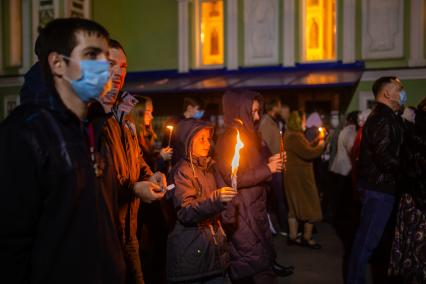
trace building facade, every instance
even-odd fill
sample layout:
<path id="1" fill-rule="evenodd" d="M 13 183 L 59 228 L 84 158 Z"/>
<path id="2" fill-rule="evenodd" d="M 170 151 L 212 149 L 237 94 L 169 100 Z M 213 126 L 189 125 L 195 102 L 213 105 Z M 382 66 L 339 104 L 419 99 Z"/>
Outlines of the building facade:
<path id="1" fill-rule="evenodd" d="M 0 119 L 4 118 L 10 110 L 19 103 L 18 94 L 25 73 L 36 60 L 33 49 L 38 29 L 54 18 L 71 16 L 86 17 L 98 21 L 108 29 L 112 37 L 120 41 L 126 49 L 129 66 L 129 86 L 138 93 L 139 79 L 154 76 L 158 82 L 170 82 L 168 75 L 178 79 L 214 75 L 198 89 L 180 89 L 181 93 L 193 91 L 213 102 L 218 100 L 208 97 L 220 93 L 229 86 L 251 86 L 243 70 L 249 70 L 253 74 L 261 74 L 262 84 L 268 84 L 268 73 L 280 77 L 280 87 L 262 89 L 268 96 L 282 96 L 284 101 L 288 98 L 295 107 L 309 110 L 309 104 L 313 101 L 320 105 L 323 101 L 330 105 L 326 109 L 343 113 L 351 110 L 367 108 L 372 99 L 371 84 L 378 77 L 386 75 L 397 75 L 402 79 L 409 97 L 408 105 L 416 105 L 423 98 L 426 89 L 425 0 L 122 0 L 0 0 Z M 215 88 L 211 93 L 202 91 L 209 88 L 208 83 L 219 84 L 211 78 L 226 76 L 226 86 Z M 350 77 L 352 81 L 350 85 L 339 76 L 349 68 L 361 73 L 357 76 Z M 167 100 L 172 94 L 169 88 L 164 94 L 157 90 L 149 95 L 158 94 L 159 100 Z"/>

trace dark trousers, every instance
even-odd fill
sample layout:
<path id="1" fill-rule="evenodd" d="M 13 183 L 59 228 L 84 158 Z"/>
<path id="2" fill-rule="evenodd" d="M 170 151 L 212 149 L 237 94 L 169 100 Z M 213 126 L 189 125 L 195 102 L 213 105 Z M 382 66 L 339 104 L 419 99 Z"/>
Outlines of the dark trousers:
<path id="1" fill-rule="evenodd" d="M 209 277 L 204 279 L 200 279 L 195 281 L 175 282 L 169 282 L 169 284 L 226 284 L 229 282 L 229 278 L 226 276 L 221 275 L 219 276 Z"/>
<path id="2" fill-rule="evenodd" d="M 362 199 L 362 207 L 360 224 L 355 237 L 349 262 L 347 282 L 349 284 L 359 284 L 366 283 L 366 273 L 368 265 L 368 261 L 374 250 L 378 245 L 380 241 L 387 223 L 391 215 L 395 201 L 394 196 L 387 194 L 373 191 L 369 191 L 359 187 L 359 191 L 363 192 Z"/>
<path id="3" fill-rule="evenodd" d="M 279 224 L 280 230 L 284 232 L 288 232 L 288 211 L 284 193 L 283 177 L 282 173 L 275 173 L 272 177 L 270 184 L 271 190 L 269 197 L 271 199 L 268 203 L 270 204 L 270 208 L 269 213 L 276 215 Z"/>
<path id="4" fill-rule="evenodd" d="M 232 284 L 277 284 L 278 280 L 276 275 L 272 270 L 268 271 L 262 272 L 255 275 L 251 277 L 242 279 L 234 280 L 232 280 Z"/>

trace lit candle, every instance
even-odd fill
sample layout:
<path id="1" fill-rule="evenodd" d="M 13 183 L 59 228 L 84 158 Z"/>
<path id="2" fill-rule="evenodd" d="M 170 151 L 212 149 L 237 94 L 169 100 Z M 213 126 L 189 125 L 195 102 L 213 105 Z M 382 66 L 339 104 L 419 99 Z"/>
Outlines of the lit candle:
<path id="1" fill-rule="evenodd" d="M 237 190 L 238 186 L 237 185 L 237 174 L 239 165 L 240 155 L 240 151 L 244 146 L 244 145 L 241 140 L 240 137 L 239 131 L 237 129 L 237 142 L 236 142 L 234 155 L 233 157 L 231 167 L 232 165 L 231 174 L 231 184 L 233 189 L 236 190 Z"/>
<path id="2" fill-rule="evenodd" d="M 325 129 L 321 127 L 319 127 L 318 130 L 320 135 L 319 136 L 321 139 L 325 137 Z"/>
<path id="3" fill-rule="evenodd" d="M 170 132 L 169 133 L 168 146 L 169 148 L 171 144 L 171 140 L 174 127 L 170 125 L 168 125 L 167 128 L 168 128 Z"/>
<path id="4" fill-rule="evenodd" d="M 284 165 L 284 156 L 283 158 L 284 153 L 285 149 L 284 151 L 284 139 L 283 132 L 284 131 L 280 130 L 280 156 L 283 163 Z M 285 167 L 283 165 L 283 171 L 285 171 Z"/>

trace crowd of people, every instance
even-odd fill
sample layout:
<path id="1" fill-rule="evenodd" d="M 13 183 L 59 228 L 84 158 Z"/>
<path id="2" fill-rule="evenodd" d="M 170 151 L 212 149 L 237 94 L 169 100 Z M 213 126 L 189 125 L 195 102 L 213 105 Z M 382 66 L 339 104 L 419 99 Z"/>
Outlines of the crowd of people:
<path id="1" fill-rule="evenodd" d="M 345 275 L 346 283 L 365 283 L 368 262 L 396 208 L 393 244 L 389 251 L 389 275 L 398 275 L 407 283 L 426 283 L 426 99 L 416 108 L 403 108 L 407 98 L 402 84 L 397 77 L 381 77 L 372 85 L 377 105 L 370 111 L 349 113 L 344 123 L 324 123 L 319 113 L 307 114 L 290 108 L 278 99 L 265 100 L 260 93 L 247 90 L 227 90 L 223 96 L 222 105 L 224 124 L 220 130 L 203 117 L 202 101 L 195 97 L 184 98 L 183 115 L 173 120 L 171 136 L 157 134 L 153 126 L 154 103 L 152 99 L 123 90 L 127 68 L 125 48 L 99 24 L 85 18 L 54 19 L 41 31 L 34 47 L 38 60 L 26 74 L 21 93 L 21 103 L 0 126 L 0 177 L 2 181 L 0 207 L 0 274 L 5 283 L 209 283 L 278 283 L 278 278 L 292 275 L 295 267 L 278 264 L 272 238 L 276 234 L 292 245 L 317 250 L 322 248 L 315 235 L 319 233 L 316 224 L 324 219 L 334 225 L 338 231 L 348 225 L 352 212 L 347 211 L 360 203 L 359 227 L 347 236 Z M 241 142 L 237 172 L 232 171 L 237 142 Z M 328 165 L 327 179 L 322 173 L 324 160 Z"/>

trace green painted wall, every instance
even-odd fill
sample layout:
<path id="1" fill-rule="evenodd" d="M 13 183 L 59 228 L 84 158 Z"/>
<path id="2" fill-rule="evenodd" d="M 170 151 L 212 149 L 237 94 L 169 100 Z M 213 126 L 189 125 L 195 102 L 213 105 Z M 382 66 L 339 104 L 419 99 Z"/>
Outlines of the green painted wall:
<path id="1" fill-rule="evenodd" d="M 414 106 L 414 107 L 418 105 L 422 99 L 426 97 L 426 80 L 402 80 L 403 84 L 408 96 L 408 101 L 407 105 L 410 106 Z M 358 110 L 358 96 L 359 92 L 363 92 L 370 91 L 373 83 L 373 81 L 363 81 L 359 83 L 354 95 L 348 108 L 347 112 Z"/>
<path id="2" fill-rule="evenodd" d="M 129 66 L 128 71 L 137 71 L 158 70 L 177 69 L 178 65 L 178 9 L 176 0 L 125 0 L 121 1 L 111 0 L 93 0 L 93 19 L 106 27 L 109 31 L 112 37 L 118 39 L 123 45 L 127 54 Z"/>

